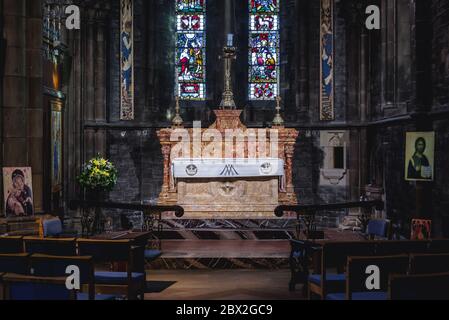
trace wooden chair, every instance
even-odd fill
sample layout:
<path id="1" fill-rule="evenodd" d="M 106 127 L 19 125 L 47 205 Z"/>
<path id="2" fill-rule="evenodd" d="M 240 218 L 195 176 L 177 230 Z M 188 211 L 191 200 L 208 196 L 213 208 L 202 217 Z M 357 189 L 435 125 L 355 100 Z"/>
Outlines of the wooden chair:
<path id="1" fill-rule="evenodd" d="M 67 277 L 66 270 L 68 266 L 78 266 L 80 273 L 80 285 L 87 287 L 87 294 L 81 292 L 77 294 L 77 300 L 114 300 L 116 297 L 112 295 L 96 295 L 95 292 L 94 266 L 92 257 L 88 256 L 74 256 L 70 257 L 56 256 L 37 254 L 33 254 L 30 258 L 30 265 L 34 276 L 45 277 Z"/>
<path id="2" fill-rule="evenodd" d="M 449 272 L 449 254 L 412 254 L 411 257 L 411 266 L 410 273 L 415 274 L 425 274 L 444 273 Z"/>
<path id="3" fill-rule="evenodd" d="M 449 273 L 444 273 L 440 274 L 431 274 L 409 275 L 393 275 L 390 277 L 389 292 L 389 298 L 392 300 L 449 300 Z"/>
<path id="4" fill-rule="evenodd" d="M 25 252 L 32 254 L 44 254 L 58 256 L 77 256 L 76 239 L 74 238 L 56 238 L 58 239 L 49 238 L 25 237 L 24 240 L 25 248 Z"/>
<path id="5" fill-rule="evenodd" d="M 402 240 L 396 241 L 377 241 L 376 250 L 376 255 L 381 256 L 400 255 L 404 254 L 423 253 L 427 253 L 429 246 L 430 241 L 418 241 Z"/>
<path id="6" fill-rule="evenodd" d="M 308 282 L 308 296 L 310 300 L 313 294 L 317 295 L 322 299 L 324 299 L 328 293 L 343 292 L 345 288 L 346 276 L 344 272 L 346 267 L 348 256 L 367 256 L 374 255 L 376 242 L 368 241 L 364 241 L 362 242 L 331 242 L 323 244 L 321 255 L 321 265 L 319 273 L 309 275 Z M 327 273 L 332 267 L 334 273 Z"/>
<path id="7" fill-rule="evenodd" d="M 0 237 L 0 254 L 7 254 L 22 253 L 24 252 L 23 241 L 23 237 L 19 236 L 7 236 L 5 237 Z"/>
<path id="8" fill-rule="evenodd" d="M 295 291 L 296 284 L 300 283 L 304 284 L 303 291 L 306 296 L 309 289 L 307 287 L 308 283 L 308 279 L 310 272 L 311 263 L 316 252 L 320 252 L 321 246 L 314 242 L 306 240 L 294 240 L 290 240 L 291 249 L 290 253 L 289 262 L 291 274 L 291 278 L 289 284 L 289 291 Z"/>
<path id="9" fill-rule="evenodd" d="M 366 257 L 348 257 L 346 276 L 346 292 L 328 294 L 326 297 L 327 300 L 388 300 L 388 286 L 390 274 L 406 274 L 409 268 L 409 255 L 400 255 L 402 256 Z M 366 285 L 366 281 L 369 276 L 366 271 L 369 266 L 376 266 L 379 268 L 380 276 L 380 288 L 376 290 L 369 290 Z"/>
<path id="10" fill-rule="evenodd" d="M 4 289 L 4 299 L 9 300 L 76 300 L 76 290 L 68 290 L 66 287 L 66 277 L 39 277 L 27 275 L 22 275 L 7 273 L 2 276 L 2 281 Z"/>
<path id="11" fill-rule="evenodd" d="M 111 292 L 123 291 L 124 289 L 129 299 L 136 299 L 139 295 L 143 300 L 146 286 L 146 278 L 144 260 L 144 247 L 132 246 L 131 240 L 103 240 L 77 239 L 79 255 L 92 256 L 95 264 L 107 264 L 107 263 L 124 266 L 123 271 L 95 271 L 95 282 L 97 286 L 101 286 L 103 290 L 113 289 Z"/>
<path id="12" fill-rule="evenodd" d="M 29 262 L 29 254 L 23 253 L 17 254 L 0 254 L 0 273 L 11 273 L 22 274 L 26 275 L 30 273 Z"/>

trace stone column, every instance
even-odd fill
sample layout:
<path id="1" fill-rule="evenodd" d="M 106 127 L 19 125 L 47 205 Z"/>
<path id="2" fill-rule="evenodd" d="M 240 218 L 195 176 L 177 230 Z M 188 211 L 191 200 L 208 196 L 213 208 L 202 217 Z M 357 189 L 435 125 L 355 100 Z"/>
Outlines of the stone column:
<path id="1" fill-rule="evenodd" d="M 5 66 L 3 78 L 3 99 L 2 103 L 3 131 L 3 153 L 2 166 L 31 166 L 33 173 L 33 186 L 35 211 L 40 212 L 44 209 L 43 196 L 44 180 L 43 149 L 43 122 L 44 116 L 42 102 L 42 60 L 41 55 L 42 33 L 41 0 L 3 0 L 4 35 L 7 45 L 5 49 Z"/>
<path id="2" fill-rule="evenodd" d="M 82 93 L 83 97 L 84 122 L 95 122 L 95 73 L 96 55 L 97 57 L 96 49 L 95 18 L 96 10 L 92 8 L 86 8 L 85 14 L 87 18 L 85 26 L 86 31 L 82 34 L 85 38 L 80 40 L 84 43 L 83 72 L 83 89 Z M 84 130 L 84 144 L 85 142 L 84 151 L 85 161 L 87 161 L 98 154 L 95 149 L 95 132 L 92 130 Z"/>
<path id="3" fill-rule="evenodd" d="M 106 101 L 107 103 L 106 92 L 107 85 L 106 76 L 107 72 L 106 67 L 107 58 L 106 57 L 106 38 L 105 34 L 106 22 L 105 23 L 106 15 L 102 9 L 98 9 L 96 12 L 96 26 L 95 49 L 94 83 L 95 93 L 94 91 L 95 99 L 95 122 L 106 122 Z M 95 135 L 95 152 L 100 154 L 106 157 L 106 134 L 105 130 L 98 130 Z"/>

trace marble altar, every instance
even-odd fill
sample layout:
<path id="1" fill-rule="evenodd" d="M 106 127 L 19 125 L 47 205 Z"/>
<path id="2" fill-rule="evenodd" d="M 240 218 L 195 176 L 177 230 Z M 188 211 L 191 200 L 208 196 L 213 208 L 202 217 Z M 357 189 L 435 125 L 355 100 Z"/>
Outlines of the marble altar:
<path id="1" fill-rule="evenodd" d="M 224 158 L 217 157 L 218 162 L 223 162 L 226 167 L 227 161 L 241 161 L 246 159 L 263 165 L 269 159 L 284 166 L 280 174 L 247 174 L 247 176 L 231 175 L 217 177 L 213 174 L 204 174 L 199 177 L 190 177 L 188 171 L 192 174 L 199 168 L 195 166 L 187 168 L 186 174 L 179 174 L 175 177 L 175 163 L 182 163 L 199 161 L 198 157 L 186 158 L 173 150 L 180 144 L 179 135 L 174 134 L 182 128 L 176 127 L 158 130 L 158 137 L 161 143 L 164 162 L 164 176 L 162 190 L 158 201 L 159 205 L 180 205 L 186 210 L 183 219 L 221 219 L 274 218 L 274 209 L 279 205 L 291 205 L 298 204 L 292 180 L 292 163 L 298 131 L 281 126 L 267 129 L 263 139 L 257 138 L 255 145 L 251 145 L 249 136 L 260 129 L 249 129 L 240 121 L 241 110 L 216 110 L 216 122 L 209 128 L 200 129 L 200 134 L 194 132 L 194 128 L 184 129 L 185 136 L 189 137 L 188 147 L 191 154 L 195 154 L 194 146 L 200 144 L 205 149 L 210 149 L 210 145 L 216 141 L 205 141 L 200 139 L 206 131 L 211 129 L 225 136 L 234 130 L 242 133 L 234 137 L 231 147 L 226 143 L 215 144 L 223 151 L 215 154 L 227 155 Z M 268 149 L 277 153 L 267 155 Z M 249 166 L 249 171 L 254 173 L 254 167 Z M 208 154 L 207 159 L 215 158 Z M 275 143 L 276 148 L 270 148 Z M 232 166 L 227 170 L 233 170 Z"/>

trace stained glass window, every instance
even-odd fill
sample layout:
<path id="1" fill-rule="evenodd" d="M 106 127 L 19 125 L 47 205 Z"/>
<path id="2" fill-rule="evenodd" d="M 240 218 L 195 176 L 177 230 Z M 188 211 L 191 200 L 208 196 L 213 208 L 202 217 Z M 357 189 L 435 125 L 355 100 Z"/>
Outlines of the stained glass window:
<path id="1" fill-rule="evenodd" d="M 280 40 L 279 27 L 279 4 L 280 0 L 249 0 L 249 14 L 250 18 L 249 35 L 249 100 L 273 100 L 278 96 L 279 78 L 279 44 Z"/>
<path id="2" fill-rule="evenodd" d="M 175 76 L 178 95 L 183 100 L 204 100 L 206 89 L 206 7 L 206 0 L 176 0 L 176 28 L 177 32 L 176 37 L 176 72 Z"/>

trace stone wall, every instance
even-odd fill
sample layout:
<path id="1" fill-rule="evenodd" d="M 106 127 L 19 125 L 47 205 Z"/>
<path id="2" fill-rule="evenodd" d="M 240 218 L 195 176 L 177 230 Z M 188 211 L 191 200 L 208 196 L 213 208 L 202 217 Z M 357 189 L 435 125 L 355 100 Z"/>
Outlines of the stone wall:
<path id="1" fill-rule="evenodd" d="M 5 38 L 6 48 L 4 48 L 5 60 L 1 62 L 4 66 L 1 83 L 3 87 L 1 100 L 2 148 L 2 156 L 0 160 L 0 166 L 32 167 L 33 177 L 34 204 L 36 212 L 42 212 L 45 208 L 43 193 L 46 185 L 44 178 L 44 129 L 43 125 L 46 114 L 43 105 L 41 48 L 42 42 L 42 17 L 40 0 L 4 0 L 2 4 L 3 37 Z M 3 200 L 0 206 L 3 209 Z"/>

